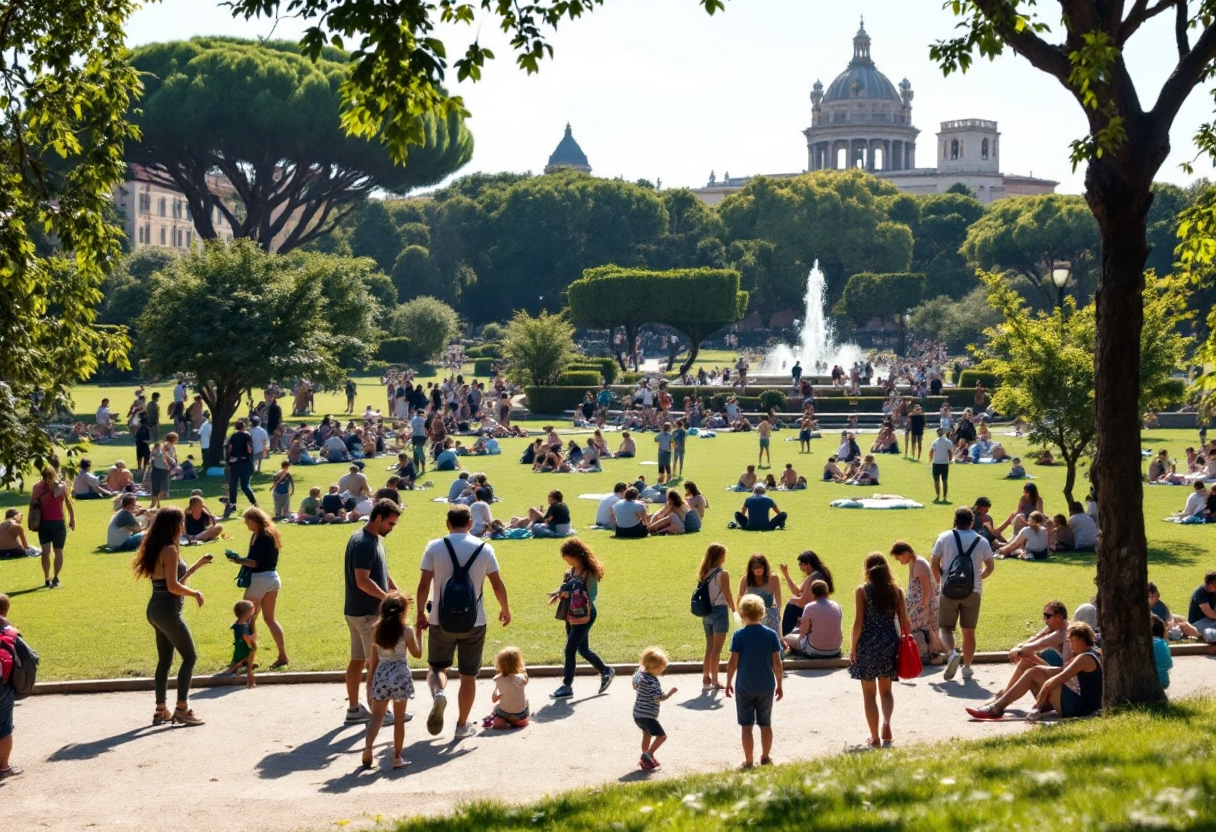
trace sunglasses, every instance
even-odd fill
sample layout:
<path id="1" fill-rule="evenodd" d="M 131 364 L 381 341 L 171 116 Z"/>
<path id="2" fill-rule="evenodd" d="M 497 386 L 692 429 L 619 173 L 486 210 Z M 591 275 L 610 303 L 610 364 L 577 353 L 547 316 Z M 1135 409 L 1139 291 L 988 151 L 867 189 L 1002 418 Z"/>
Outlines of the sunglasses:
<path id="1" fill-rule="evenodd" d="M 1043 614 L 1043 618 L 1045 619 L 1049 619 L 1055 616 L 1055 612 L 1044 612 Z"/>

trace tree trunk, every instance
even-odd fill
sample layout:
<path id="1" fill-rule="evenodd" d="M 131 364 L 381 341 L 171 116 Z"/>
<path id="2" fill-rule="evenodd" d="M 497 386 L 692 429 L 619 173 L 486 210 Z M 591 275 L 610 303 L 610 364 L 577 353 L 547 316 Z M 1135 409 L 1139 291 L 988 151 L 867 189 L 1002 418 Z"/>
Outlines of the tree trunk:
<path id="1" fill-rule="evenodd" d="M 1147 547 L 1144 522 L 1140 448 L 1139 395 L 1140 342 L 1143 325 L 1143 270 L 1147 259 L 1146 220 L 1151 200 L 1151 178 L 1168 152 L 1168 135 L 1142 122 L 1131 127 L 1127 141 L 1117 151 L 1091 161 L 1086 174 L 1086 198 L 1097 220 L 1101 237 L 1101 275 L 1096 295 L 1096 326 L 1095 386 L 1097 439 L 1091 476 L 1098 502 L 1101 534 L 1097 554 L 1099 619 L 1103 642 L 1104 707 L 1166 701 L 1155 670 L 1147 604 Z"/>
<path id="2" fill-rule="evenodd" d="M 1066 463 L 1066 476 L 1063 493 L 1066 499 L 1066 507 L 1065 516 L 1069 516 L 1071 512 L 1068 510 L 1074 500 L 1073 491 L 1076 480 L 1077 456 L 1065 453 L 1061 453 Z"/>
<path id="3" fill-rule="evenodd" d="M 689 343 L 689 349 L 688 356 L 681 366 L 679 372 L 681 376 L 689 372 L 691 367 L 695 362 L 699 354 L 700 341 L 690 336 Z"/>
<path id="4" fill-rule="evenodd" d="M 222 388 L 217 391 L 204 388 L 200 392 L 212 415 L 212 430 L 210 447 L 204 450 L 205 467 L 221 466 L 225 464 L 223 451 L 227 436 L 229 425 L 239 408 L 241 399 L 240 389 L 236 387 L 235 392 Z"/>

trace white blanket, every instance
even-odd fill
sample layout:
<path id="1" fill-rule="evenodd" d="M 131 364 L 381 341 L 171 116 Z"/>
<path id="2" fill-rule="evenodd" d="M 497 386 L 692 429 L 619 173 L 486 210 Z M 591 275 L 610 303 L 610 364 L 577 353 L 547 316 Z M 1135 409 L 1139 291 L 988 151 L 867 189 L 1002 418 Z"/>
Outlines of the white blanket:
<path id="1" fill-rule="evenodd" d="M 919 509 L 925 507 L 921 503 L 895 495 L 876 495 L 872 498 L 850 499 L 843 499 L 832 501 L 829 507 L 838 508 L 885 509 Z"/>

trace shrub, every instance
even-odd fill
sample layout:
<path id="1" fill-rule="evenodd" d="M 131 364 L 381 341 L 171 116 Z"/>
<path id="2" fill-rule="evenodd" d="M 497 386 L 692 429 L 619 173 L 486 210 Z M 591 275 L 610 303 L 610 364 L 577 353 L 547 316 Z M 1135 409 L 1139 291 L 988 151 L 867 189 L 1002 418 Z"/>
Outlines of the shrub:
<path id="1" fill-rule="evenodd" d="M 413 352 L 411 359 L 420 361 L 430 360 L 440 353 L 459 332 L 459 321 L 456 312 L 448 305 L 432 297 L 422 296 L 400 305 L 392 312 L 388 329 L 393 335 L 409 337 Z"/>
<path id="2" fill-rule="evenodd" d="M 770 389 L 760 394 L 759 399 L 759 406 L 762 411 L 767 412 L 775 407 L 778 412 L 787 412 L 788 408 L 788 398 L 785 393 L 778 390 Z"/>
<path id="3" fill-rule="evenodd" d="M 601 384 L 601 377 L 598 370 L 575 370 L 564 372 L 558 377 L 558 386 L 582 386 L 584 390 L 589 389 L 598 388 Z"/>
<path id="4" fill-rule="evenodd" d="M 582 401 L 586 390 L 586 386 L 531 386 L 525 388 L 529 410 L 533 415 L 562 416 L 564 411 L 576 408 Z"/>
<path id="5" fill-rule="evenodd" d="M 521 383 L 534 386 L 550 384 L 556 381 L 574 357 L 573 348 L 574 328 L 563 313 L 551 315 L 544 311 L 535 319 L 521 309 L 507 326 L 507 333 L 503 343 L 504 355 L 510 362 L 510 373 Z"/>
<path id="6" fill-rule="evenodd" d="M 393 364 L 409 364 L 413 353 L 409 337 L 394 337 L 383 339 L 380 343 L 377 356 L 380 360 Z"/>
<path id="7" fill-rule="evenodd" d="M 992 372 L 973 369 L 967 369 L 962 372 L 958 382 L 958 387 L 975 389 L 977 381 L 982 382 L 986 388 L 993 389 L 999 385 L 999 379 L 996 374 Z"/>
<path id="8" fill-rule="evenodd" d="M 502 359 L 502 347 L 500 343 L 495 342 L 477 345 L 467 348 L 464 352 L 467 357 L 475 359 L 480 358 Z"/>
<path id="9" fill-rule="evenodd" d="M 495 362 L 495 359 L 489 358 L 476 358 L 473 363 L 473 375 L 479 377 L 487 377 L 491 374 L 492 366 Z"/>
<path id="10" fill-rule="evenodd" d="M 506 329 L 504 325 L 500 323 L 492 322 L 484 325 L 481 330 L 480 334 L 483 339 L 490 342 L 497 342 L 502 340 L 506 333 Z M 497 358 L 502 356 L 493 356 Z"/>

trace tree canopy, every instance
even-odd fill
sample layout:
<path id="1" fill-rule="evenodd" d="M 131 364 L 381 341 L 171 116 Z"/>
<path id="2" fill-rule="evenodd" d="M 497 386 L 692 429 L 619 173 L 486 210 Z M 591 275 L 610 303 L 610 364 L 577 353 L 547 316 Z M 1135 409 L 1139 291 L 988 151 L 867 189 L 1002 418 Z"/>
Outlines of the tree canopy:
<path id="1" fill-rule="evenodd" d="M 879 274 L 864 272 L 849 277 L 837 307 L 839 312 L 859 326 L 874 317 L 894 319 L 899 333 L 898 354 L 906 353 L 906 314 L 924 299 L 926 291 L 926 275 L 918 273 L 891 273 Z"/>
<path id="2" fill-rule="evenodd" d="M 509 364 L 509 373 L 522 384 L 543 386 L 555 384 L 561 374 L 574 358 L 573 340 L 574 328 L 565 313 L 551 314 L 542 310 L 539 316 L 533 317 L 520 309 L 509 322 L 503 340 L 503 353 Z"/>
<path id="3" fill-rule="evenodd" d="M 391 314 L 388 329 L 394 336 L 408 338 L 410 345 L 408 361 L 425 362 L 434 360 L 460 332 L 459 320 L 455 311 L 448 305 L 433 297 L 423 296 L 413 299 L 397 307 Z"/>

